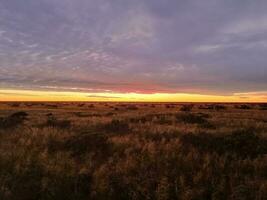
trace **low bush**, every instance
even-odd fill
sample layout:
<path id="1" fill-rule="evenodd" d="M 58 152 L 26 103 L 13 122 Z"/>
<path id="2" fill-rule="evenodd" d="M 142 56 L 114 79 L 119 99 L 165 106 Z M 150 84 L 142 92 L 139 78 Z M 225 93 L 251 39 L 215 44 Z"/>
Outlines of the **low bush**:
<path id="1" fill-rule="evenodd" d="M 245 109 L 246 110 L 251 109 L 251 106 L 244 104 L 242 105 L 236 105 L 235 108 L 240 109 Z"/>
<path id="2" fill-rule="evenodd" d="M 80 158 L 82 156 L 89 153 L 93 153 L 95 155 L 94 156 L 98 157 L 97 160 L 100 160 L 99 156 L 104 157 L 110 155 L 111 151 L 111 145 L 108 141 L 107 137 L 101 134 L 92 133 L 88 132 L 90 133 L 84 133 L 72 136 L 60 141 L 51 140 L 48 145 L 48 148 L 51 153 L 53 152 L 60 151 L 66 151 L 71 152 L 72 156 Z"/>
<path id="3" fill-rule="evenodd" d="M 51 109 L 54 109 L 58 108 L 58 105 L 52 104 L 48 104 L 44 106 Z"/>
<path id="4" fill-rule="evenodd" d="M 49 116 L 46 122 L 43 126 L 45 127 L 46 126 L 53 127 L 61 129 L 69 129 L 71 126 L 71 121 L 69 120 L 59 120 L 53 116 L 50 117 Z"/>
<path id="5" fill-rule="evenodd" d="M 226 106 L 221 104 L 217 104 L 215 105 L 214 105 L 213 109 L 217 111 L 221 110 L 225 110 L 226 108 Z"/>
<path id="6" fill-rule="evenodd" d="M 193 109 L 194 105 L 190 104 L 186 105 L 182 105 L 182 108 L 181 106 L 180 111 L 189 112 Z"/>
<path id="7" fill-rule="evenodd" d="M 174 108 L 175 108 L 175 105 L 173 104 L 165 104 L 165 108 L 169 109 Z"/>
<path id="8" fill-rule="evenodd" d="M 267 140 L 259 137 L 255 135 L 252 129 L 246 129 L 244 130 L 239 130 L 234 132 L 229 135 L 221 136 L 216 136 L 209 134 L 204 133 L 194 134 L 186 134 L 181 137 L 181 141 L 187 146 L 191 145 L 197 148 L 202 151 L 209 152 L 215 152 L 219 154 L 225 154 L 236 155 L 243 158 L 254 158 L 260 155 L 267 154 Z"/>
<path id="9" fill-rule="evenodd" d="M 261 110 L 267 110 L 267 103 L 263 103 L 259 104 L 260 111 Z"/>
<path id="10" fill-rule="evenodd" d="M 120 134 L 124 133 L 125 134 L 129 132 L 130 130 L 129 125 L 126 121 L 116 120 L 112 120 L 111 122 L 103 125 L 101 125 L 101 129 L 107 132 L 117 133 Z"/>
<path id="11" fill-rule="evenodd" d="M 131 123 L 142 123 L 143 124 L 147 122 L 152 121 L 152 118 L 147 116 L 140 116 L 142 117 L 130 118 L 129 121 Z"/>
<path id="12" fill-rule="evenodd" d="M 138 110 L 138 107 L 134 105 L 130 105 L 125 108 L 128 110 Z"/>
<path id="13" fill-rule="evenodd" d="M 175 115 L 177 123 L 178 122 L 181 122 L 191 124 L 203 124 L 208 122 L 206 118 L 205 117 L 201 115 L 191 114 L 192 113 L 182 114 L 179 113 Z"/>
<path id="14" fill-rule="evenodd" d="M 170 124 L 168 125 L 172 124 L 172 120 L 169 118 L 167 117 L 169 116 L 163 116 L 165 115 L 161 116 L 160 116 L 156 118 L 155 122 L 159 124 Z"/>
<path id="15" fill-rule="evenodd" d="M 5 118 L 0 118 L 0 129 L 10 129 L 15 128 L 23 123 L 27 118 L 28 114 L 25 112 L 16 112 Z"/>
<path id="16" fill-rule="evenodd" d="M 214 110 L 218 111 L 221 110 L 225 110 L 226 108 L 226 106 L 221 104 L 209 104 L 207 105 L 201 105 L 198 107 L 199 109 Z"/>
<path id="17" fill-rule="evenodd" d="M 12 107 L 16 107 L 14 108 L 20 107 L 21 104 L 19 103 L 13 103 L 9 105 Z"/>

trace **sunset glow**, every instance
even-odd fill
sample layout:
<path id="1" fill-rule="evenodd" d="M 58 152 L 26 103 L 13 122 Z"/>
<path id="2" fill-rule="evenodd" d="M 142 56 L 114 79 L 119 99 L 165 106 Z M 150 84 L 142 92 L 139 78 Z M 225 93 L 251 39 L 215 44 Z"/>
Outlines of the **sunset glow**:
<path id="1" fill-rule="evenodd" d="M 266 101 L 266 94 L 261 92 L 249 94 L 236 94 L 229 96 L 211 95 L 191 94 L 181 93 L 177 94 L 169 93 L 140 94 L 136 93 L 93 93 L 71 92 L 56 92 L 42 91 L 20 90 L 0 90 L 0 101 L 93 101 L 116 102 L 262 102 Z"/>

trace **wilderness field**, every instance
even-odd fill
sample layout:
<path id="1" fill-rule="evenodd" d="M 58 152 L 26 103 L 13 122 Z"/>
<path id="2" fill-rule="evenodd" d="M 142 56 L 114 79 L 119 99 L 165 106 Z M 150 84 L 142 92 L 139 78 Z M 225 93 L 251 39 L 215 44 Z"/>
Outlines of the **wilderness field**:
<path id="1" fill-rule="evenodd" d="M 228 199 L 239 200 L 267 200 L 267 104 L 222 104 L 142 103 L 22 103 L 9 103 L 0 103 L 0 200 L 54 200 L 113 199 L 118 200 L 122 199 L 159 200 L 175 199 L 186 200 L 224 200 Z"/>

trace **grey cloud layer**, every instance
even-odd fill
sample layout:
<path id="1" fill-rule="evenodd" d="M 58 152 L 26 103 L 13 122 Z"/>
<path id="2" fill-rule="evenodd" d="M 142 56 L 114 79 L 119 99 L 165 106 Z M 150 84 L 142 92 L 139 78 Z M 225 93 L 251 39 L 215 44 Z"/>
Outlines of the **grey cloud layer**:
<path id="1" fill-rule="evenodd" d="M 187 0 L 116 0 L 112 1 L 104 0 L 95 1 L 91 0 L 0 0 L 0 87 L 39 88 L 55 88 L 108 91 L 109 90 L 123 92 L 131 91 L 140 92 L 195 92 L 229 94 L 235 92 L 245 92 L 266 90 L 267 82 L 267 13 L 267 2 L 263 0 L 207 0 L 203 1 Z"/>

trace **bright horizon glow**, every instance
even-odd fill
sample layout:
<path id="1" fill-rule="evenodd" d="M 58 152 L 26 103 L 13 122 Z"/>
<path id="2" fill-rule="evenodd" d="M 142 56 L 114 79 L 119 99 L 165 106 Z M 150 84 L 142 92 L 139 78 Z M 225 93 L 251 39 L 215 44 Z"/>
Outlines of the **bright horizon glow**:
<path id="1" fill-rule="evenodd" d="M 0 90 L 0 101 L 4 102 L 5 101 L 59 101 L 57 102 L 66 101 L 76 101 L 109 102 L 225 102 L 265 102 L 266 100 L 265 92 L 249 93 L 237 93 L 233 95 L 226 96 L 218 95 L 188 94 L 190 93 L 159 93 L 149 94 L 127 93 L 96 93 L 74 92 L 68 92 L 44 91 L 22 90 Z"/>

